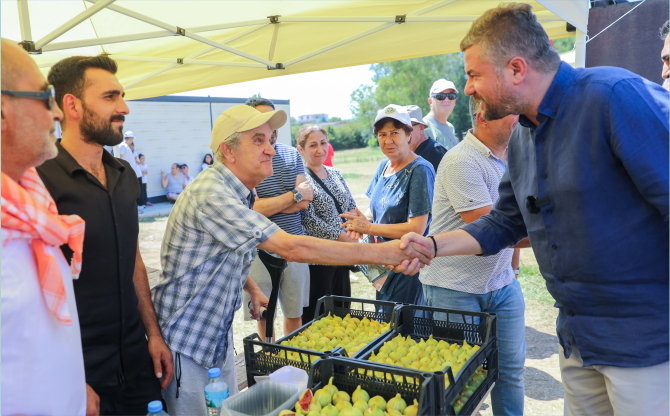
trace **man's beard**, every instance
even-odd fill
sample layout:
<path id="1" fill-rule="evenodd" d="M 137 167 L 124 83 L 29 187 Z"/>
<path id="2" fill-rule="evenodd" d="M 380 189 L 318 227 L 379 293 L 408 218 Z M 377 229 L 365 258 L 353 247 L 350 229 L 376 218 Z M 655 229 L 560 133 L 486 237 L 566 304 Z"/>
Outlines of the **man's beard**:
<path id="1" fill-rule="evenodd" d="M 84 112 L 82 122 L 80 126 L 80 131 L 85 142 L 93 144 L 98 144 L 104 146 L 113 146 L 117 145 L 123 141 L 123 125 L 115 129 L 111 122 L 117 120 L 124 121 L 125 117 L 121 114 L 112 116 L 108 121 L 104 119 L 86 107 L 85 103 L 82 104 Z"/>
<path id="2" fill-rule="evenodd" d="M 504 84 L 502 82 L 497 85 L 496 91 L 499 103 L 493 104 L 489 101 L 483 100 L 482 96 L 475 95 L 475 98 L 481 100 L 485 105 L 483 116 L 484 120 L 489 121 L 499 120 L 510 115 L 523 113 L 526 106 L 520 102 L 520 96 L 505 88 Z"/>

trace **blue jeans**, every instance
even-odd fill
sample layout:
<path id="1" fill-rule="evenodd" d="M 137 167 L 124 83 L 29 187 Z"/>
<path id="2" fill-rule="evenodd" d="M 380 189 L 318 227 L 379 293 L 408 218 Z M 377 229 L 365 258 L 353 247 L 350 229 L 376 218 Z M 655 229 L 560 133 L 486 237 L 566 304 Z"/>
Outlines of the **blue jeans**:
<path id="1" fill-rule="evenodd" d="M 526 350 L 525 341 L 525 324 L 524 315 L 525 305 L 522 292 L 518 280 L 514 279 L 510 284 L 495 291 L 484 294 L 472 294 L 423 284 L 425 299 L 429 306 L 451 309 L 491 313 L 497 314 L 497 329 L 499 352 L 499 378 L 491 394 L 492 408 L 494 415 L 523 415 L 524 405 L 524 386 L 523 379 Z"/>

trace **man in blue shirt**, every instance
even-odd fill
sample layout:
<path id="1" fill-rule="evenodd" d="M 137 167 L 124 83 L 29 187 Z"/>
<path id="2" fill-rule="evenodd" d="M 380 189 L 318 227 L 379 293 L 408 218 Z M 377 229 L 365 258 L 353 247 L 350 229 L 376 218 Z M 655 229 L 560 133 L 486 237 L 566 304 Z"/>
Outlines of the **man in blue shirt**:
<path id="1" fill-rule="evenodd" d="M 574 69 L 560 60 L 528 5 L 513 3 L 487 11 L 474 24 L 461 43 L 468 80 L 464 93 L 483 100 L 484 117 L 492 121 L 518 112 L 520 124 L 513 133 L 508 146 L 508 169 L 500 182 L 499 199 L 491 213 L 459 230 L 436 236 L 435 250 L 439 256 L 477 254 L 492 255 L 528 236 L 546 284 L 558 307 L 557 331 L 560 344 L 559 359 L 565 395 L 565 414 L 668 414 L 668 279 L 669 273 L 668 214 L 669 95 L 663 88 L 621 68 Z M 403 243 L 420 242 L 426 247 L 434 246 L 432 240 L 415 234 L 403 236 Z M 416 266 L 404 272 L 416 272 Z"/>

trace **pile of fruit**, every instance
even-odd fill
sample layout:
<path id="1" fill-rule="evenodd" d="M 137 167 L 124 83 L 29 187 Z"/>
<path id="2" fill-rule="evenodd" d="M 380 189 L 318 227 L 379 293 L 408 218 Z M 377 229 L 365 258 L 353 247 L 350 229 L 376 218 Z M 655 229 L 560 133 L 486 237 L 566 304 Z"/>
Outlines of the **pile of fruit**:
<path id="1" fill-rule="evenodd" d="M 337 347 L 343 347 L 350 357 L 375 339 L 389 330 L 391 323 L 385 323 L 375 320 L 371 320 L 366 317 L 362 319 L 353 318 L 348 314 L 343 318 L 336 316 L 332 317 L 330 312 L 327 316 L 315 321 L 306 329 L 289 340 L 283 341 L 281 345 L 323 352 L 332 350 Z M 300 354 L 283 351 L 279 353 L 283 357 L 300 361 Z"/>
<path id="2" fill-rule="evenodd" d="M 379 416 L 415 416 L 418 412 L 418 404 L 415 398 L 413 405 L 408 406 L 399 393 L 387 402 L 382 396 L 375 396 L 370 398 L 368 393 L 359 386 L 350 396 L 347 392 L 341 391 L 332 384 L 332 377 L 327 385 L 312 394 L 310 388 L 304 391 L 293 409 L 282 410 L 278 416 Z"/>
<path id="3" fill-rule="evenodd" d="M 427 340 L 421 339 L 418 343 L 410 337 L 403 337 L 399 335 L 391 340 L 384 343 L 376 355 L 374 351 L 368 360 L 382 364 L 394 365 L 425 372 L 443 371 L 449 365 L 455 377 L 468 360 L 481 348 L 477 345 L 471 346 L 464 340 L 462 345 L 455 343 L 451 344 L 443 340 L 436 341 L 431 334 Z M 449 385 L 448 375 L 445 375 L 445 386 Z"/>
<path id="4" fill-rule="evenodd" d="M 462 408 L 467 402 L 485 379 L 487 375 L 487 371 L 482 368 L 476 369 L 476 371 L 468 381 L 459 394 L 452 402 L 451 404 L 454 408 L 455 414 L 459 414 Z"/>

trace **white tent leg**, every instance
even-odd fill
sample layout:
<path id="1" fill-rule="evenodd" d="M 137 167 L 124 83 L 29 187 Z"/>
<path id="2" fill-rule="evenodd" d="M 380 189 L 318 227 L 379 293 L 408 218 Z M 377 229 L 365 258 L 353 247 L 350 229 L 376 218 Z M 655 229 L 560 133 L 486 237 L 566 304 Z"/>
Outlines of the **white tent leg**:
<path id="1" fill-rule="evenodd" d="M 575 55 L 575 68 L 584 68 L 585 66 L 586 38 L 586 34 L 582 31 L 580 29 L 576 29 Z"/>
<path id="2" fill-rule="evenodd" d="M 30 21 L 28 5 L 28 0 L 17 0 L 18 8 L 20 28 L 21 35 L 22 41 L 32 41 L 32 35 Z"/>
<path id="3" fill-rule="evenodd" d="M 105 0 L 97 3 L 92 7 L 79 14 L 70 20 L 35 43 L 35 48 L 38 50 L 60 36 L 90 17 L 112 4 L 116 0 Z"/>

